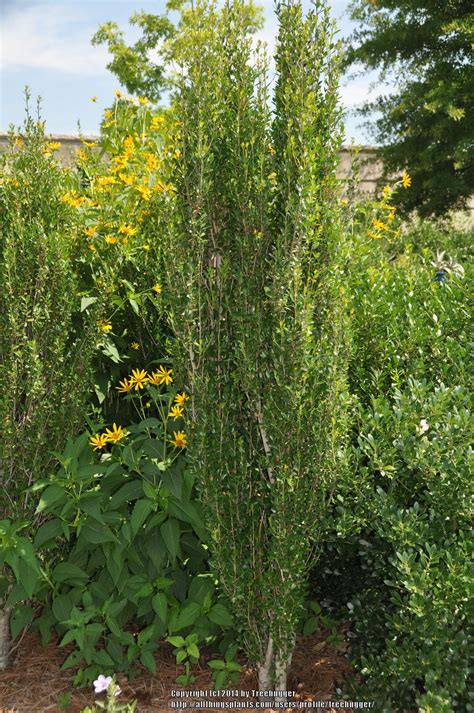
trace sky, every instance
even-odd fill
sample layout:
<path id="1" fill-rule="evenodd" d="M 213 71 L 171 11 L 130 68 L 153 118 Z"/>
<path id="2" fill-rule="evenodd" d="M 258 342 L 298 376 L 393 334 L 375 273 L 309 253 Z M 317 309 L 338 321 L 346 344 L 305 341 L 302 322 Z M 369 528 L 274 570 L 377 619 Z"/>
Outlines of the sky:
<path id="1" fill-rule="evenodd" d="M 123 89 L 106 65 L 111 58 L 104 46 L 91 46 L 91 37 L 102 23 L 115 20 L 124 32 L 125 40 L 133 43 L 138 37 L 138 30 L 128 24 L 129 17 L 138 10 L 159 14 L 164 12 L 166 0 L 0 0 L 0 132 L 7 131 L 10 124 L 21 126 L 24 116 L 24 86 L 29 86 L 34 104 L 38 95 L 42 100 L 41 116 L 46 122 L 46 132 L 53 134 L 77 134 L 79 121 L 82 134 L 97 135 L 102 111 L 112 103 L 114 89 Z M 376 75 L 366 75 L 355 79 L 344 78 L 341 89 L 341 99 L 346 111 L 346 142 L 371 143 L 367 130 L 360 126 L 361 118 L 354 116 L 354 108 L 369 97 L 373 97 L 382 89 L 375 83 Z M 338 22 L 341 37 L 347 37 L 353 27 L 347 12 L 348 0 L 330 0 L 333 15 Z M 277 32 L 272 0 L 259 0 L 264 7 L 266 24 L 260 35 L 272 47 Z M 91 102 L 92 95 L 99 97 L 96 103 Z M 304 5 L 308 5 L 310 0 L 303 0 Z"/>

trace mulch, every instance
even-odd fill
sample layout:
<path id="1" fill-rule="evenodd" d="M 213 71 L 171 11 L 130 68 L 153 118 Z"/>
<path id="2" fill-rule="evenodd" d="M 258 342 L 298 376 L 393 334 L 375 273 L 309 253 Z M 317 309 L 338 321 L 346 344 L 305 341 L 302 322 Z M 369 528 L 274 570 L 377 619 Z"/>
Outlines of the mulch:
<path id="1" fill-rule="evenodd" d="M 92 706 L 95 699 L 103 698 L 105 694 L 97 695 L 90 689 L 77 689 L 72 686 L 73 673 L 69 670 L 61 672 L 60 665 L 70 651 L 70 647 L 59 648 L 56 640 L 43 647 L 36 633 L 27 633 L 12 656 L 12 662 L 7 670 L 0 673 L 0 713 L 62 713 L 79 713 L 87 705 Z M 324 641 L 327 632 L 319 631 L 312 635 L 298 636 L 288 682 L 288 689 L 296 692 L 298 700 L 337 700 L 336 687 L 350 671 L 346 651 L 347 645 L 344 641 L 336 649 Z M 138 701 L 138 713 L 161 713 L 181 710 L 170 706 L 171 696 L 171 690 L 187 690 L 175 683 L 176 678 L 183 670 L 176 665 L 171 646 L 164 641 L 156 653 L 157 673 L 153 675 L 146 671 L 131 682 L 119 674 L 117 680 L 122 690 L 120 703 L 135 699 Z M 203 660 L 192 668 L 196 681 L 188 688 L 194 690 L 213 690 L 211 671 L 207 666 L 205 654 Z M 256 673 L 241 662 L 244 667 L 238 684 L 231 685 L 231 689 L 248 690 L 258 690 Z M 59 706 L 61 694 L 72 693 L 72 703 L 65 709 Z M 212 707 L 212 712 L 225 710 Z M 230 697 L 224 700 L 243 700 Z M 343 626 L 342 633 L 348 628 Z M 329 713 L 332 709 L 324 709 Z"/>

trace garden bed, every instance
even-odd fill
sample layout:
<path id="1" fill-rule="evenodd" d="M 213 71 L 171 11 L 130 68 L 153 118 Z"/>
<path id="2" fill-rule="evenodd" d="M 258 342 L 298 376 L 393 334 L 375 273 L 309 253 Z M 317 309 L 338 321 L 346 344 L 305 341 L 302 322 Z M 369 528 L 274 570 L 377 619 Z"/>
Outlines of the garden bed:
<path id="1" fill-rule="evenodd" d="M 85 706 L 93 704 L 95 696 L 89 689 L 74 689 L 71 683 L 72 676 L 71 671 L 60 671 L 59 667 L 67 654 L 69 647 L 59 648 L 56 640 L 47 646 L 42 646 L 37 634 L 26 634 L 13 657 L 13 663 L 8 670 L 0 673 L 0 713 L 42 713 L 65 710 L 69 713 L 79 713 Z M 299 700 L 337 700 L 336 685 L 350 672 L 345 652 L 346 644 L 340 644 L 337 650 L 325 642 L 326 632 L 319 631 L 312 635 L 298 637 L 289 678 L 289 689 L 297 691 Z M 132 683 L 118 676 L 123 700 L 137 699 L 139 713 L 157 713 L 170 710 L 170 690 L 182 688 L 174 682 L 180 672 L 172 652 L 172 647 L 164 643 L 156 653 L 157 675 L 145 672 Z M 193 670 L 195 682 L 190 689 L 212 690 L 211 671 L 203 661 L 202 665 L 196 665 Z M 239 685 L 232 686 L 246 691 L 258 688 L 255 671 L 244 667 Z M 73 702 L 66 708 L 61 708 L 58 701 L 67 693 L 73 693 Z"/>

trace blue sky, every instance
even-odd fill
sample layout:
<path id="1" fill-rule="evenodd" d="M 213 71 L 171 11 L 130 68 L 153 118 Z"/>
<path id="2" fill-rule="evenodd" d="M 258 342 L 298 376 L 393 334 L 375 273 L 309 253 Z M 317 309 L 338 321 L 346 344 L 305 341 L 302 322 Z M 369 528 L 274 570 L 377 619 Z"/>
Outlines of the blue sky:
<path id="1" fill-rule="evenodd" d="M 0 38 L 0 131 L 6 131 L 10 123 L 21 125 L 24 114 L 23 86 L 29 85 L 33 98 L 39 95 L 42 99 L 42 115 L 49 133 L 76 134 L 79 120 L 84 134 L 97 134 L 102 110 L 111 103 L 113 90 L 121 88 L 114 76 L 106 69 L 108 55 L 105 47 L 93 47 L 90 42 L 91 37 L 101 23 L 113 20 L 125 31 L 125 38 L 133 42 L 137 36 L 137 30 L 128 24 L 128 18 L 139 9 L 160 14 L 164 12 L 165 0 L 2 0 L 0 4 L 1 33 Z M 348 112 L 346 119 L 346 140 L 353 138 L 360 143 L 369 143 L 370 139 L 365 130 L 357 127 L 361 120 L 349 114 L 352 108 L 381 88 L 370 89 L 375 76 L 366 76 L 353 80 L 344 80 L 341 90 L 342 101 Z M 348 0 L 331 0 L 332 12 L 338 22 L 342 36 L 347 36 L 353 28 L 347 13 Z M 272 0 L 263 0 L 267 24 L 261 35 L 272 46 L 276 31 Z M 90 101 L 90 96 L 98 96 L 97 104 Z"/>

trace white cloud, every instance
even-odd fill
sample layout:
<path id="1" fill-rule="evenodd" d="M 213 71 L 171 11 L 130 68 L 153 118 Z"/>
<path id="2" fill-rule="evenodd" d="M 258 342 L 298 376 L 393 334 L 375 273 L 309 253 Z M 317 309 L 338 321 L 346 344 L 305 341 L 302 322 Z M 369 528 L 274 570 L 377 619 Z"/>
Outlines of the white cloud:
<path id="1" fill-rule="evenodd" d="M 374 85 L 374 78 L 369 79 L 351 80 L 347 83 L 343 83 L 340 89 L 340 95 L 343 105 L 348 108 L 354 108 L 368 101 L 372 101 L 383 94 L 387 92 L 387 86 L 380 84 Z"/>
<path id="2" fill-rule="evenodd" d="M 106 73 L 106 65 L 109 60 L 105 47 L 93 47 L 90 42 L 91 36 L 96 28 L 80 13 L 79 6 L 76 11 L 71 7 L 42 3 L 31 6 L 19 5 L 4 14 L 1 38 L 0 66 L 2 70 L 23 67 L 52 70 L 84 76 L 92 76 Z"/>

